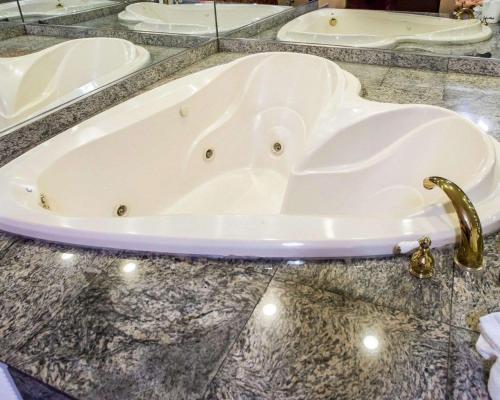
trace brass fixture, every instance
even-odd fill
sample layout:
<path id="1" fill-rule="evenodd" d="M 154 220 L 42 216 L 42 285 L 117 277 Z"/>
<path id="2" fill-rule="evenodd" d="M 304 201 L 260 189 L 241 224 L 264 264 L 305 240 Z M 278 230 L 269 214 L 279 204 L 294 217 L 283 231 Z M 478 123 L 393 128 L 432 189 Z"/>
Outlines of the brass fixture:
<path id="1" fill-rule="evenodd" d="M 475 19 L 475 15 L 473 10 L 471 8 L 463 7 L 460 6 L 456 8 L 452 14 L 452 16 L 456 19 L 464 20 L 469 19 Z"/>
<path id="2" fill-rule="evenodd" d="M 335 17 L 331 17 L 333 18 L 330 18 L 329 23 L 329 25 L 333 27 L 336 26 L 337 23 L 337 19 Z"/>
<path id="3" fill-rule="evenodd" d="M 116 210 L 116 214 L 118 217 L 122 217 L 126 215 L 128 210 L 126 205 L 119 205 Z"/>
<path id="4" fill-rule="evenodd" d="M 49 210 L 50 210 L 50 207 L 48 202 L 47 199 L 44 194 L 40 194 L 40 203 L 42 207 L 43 208 Z"/>
<path id="5" fill-rule="evenodd" d="M 278 154 L 282 152 L 283 148 L 283 147 L 280 142 L 275 142 L 273 145 L 272 149 L 274 153 Z"/>
<path id="6" fill-rule="evenodd" d="M 494 20 L 494 18 L 492 17 L 483 17 L 482 19 L 481 17 L 481 22 L 484 26 L 488 26 L 489 25 L 488 20 Z"/>
<path id="7" fill-rule="evenodd" d="M 435 262 L 434 258 L 431 253 L 430 249 L 431 241 L 429 237 L 425 236 L 418 240 L 419 248 L 411 255 L 410 262 L 410 273 L 416 277 L 421 279 L 425 278 L 429 278 L 433 276 Z"/>
<path id="8" fill-rule="evenodd" d="M 454 183 L 447 179 L 441 177 L 433 176 L 424 179 L 423 184 L 426 189 L 430 190 L 437 186 L 441 188 L 449 198 L 458 216 L 460 227 L 460 243 L 455 258 L 455 263 L 466 270 L 471 271 L 477 271 L 482 269 L 483 265 L 483 256 L 484 244 L 480 219 L 472 203 L 465 193 Z"/>
<path id="9" fill-rule="evenodd" d="M 214 150 L 212 149 L 207 149 L 205 153 L 205 159 L 208 160 L 212 159 L 214 156 Z"/>

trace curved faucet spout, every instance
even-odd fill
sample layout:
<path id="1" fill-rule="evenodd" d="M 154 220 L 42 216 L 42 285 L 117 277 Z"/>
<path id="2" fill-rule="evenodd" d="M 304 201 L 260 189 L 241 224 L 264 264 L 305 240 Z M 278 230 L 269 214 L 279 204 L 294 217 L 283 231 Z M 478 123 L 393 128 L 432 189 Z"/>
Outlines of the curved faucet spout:
<path id="1" fill-rule="evenodd" d="M 427 189 L 431 189 L 438 185 L 444 191 L 449 198 L 458 216 L 460 226 L 461 236 L 460 243 L 457 254 L 455 256 L 455 262 L 460 266 L 470 271 L 477 271 L 482 269 L 484 244 L 480 219 L 471 201 L 459 186 L 447 179 L 441 177 L 433 176 L 424 179 L 423 185 Z"/>

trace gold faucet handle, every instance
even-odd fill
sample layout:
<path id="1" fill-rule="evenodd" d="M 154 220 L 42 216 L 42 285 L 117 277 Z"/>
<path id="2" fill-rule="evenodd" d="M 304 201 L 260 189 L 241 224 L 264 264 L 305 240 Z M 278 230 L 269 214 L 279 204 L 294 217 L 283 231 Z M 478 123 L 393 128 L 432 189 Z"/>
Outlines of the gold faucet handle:
<path id="1" fill-rule="evenodd" d="M 433 276 L 435 262 L 434 258 L 431 253 L 430 247 L 432 243 L 430 237 L 424 236 L 418 240 L 419 248 L 411 255 L 410 262 L 410 273 L 416 277 L 421 279 L 425 278 L 429 278 Z"/>

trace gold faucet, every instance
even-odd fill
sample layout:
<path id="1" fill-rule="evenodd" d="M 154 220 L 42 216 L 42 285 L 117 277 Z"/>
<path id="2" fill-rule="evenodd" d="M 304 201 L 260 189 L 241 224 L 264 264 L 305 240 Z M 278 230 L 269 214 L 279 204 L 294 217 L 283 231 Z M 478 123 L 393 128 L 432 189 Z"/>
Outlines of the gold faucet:
<path id="1" fill-rule="evenodd" d="M 475 15 L 473 10 L 470 8 L 459 6 L 453 11 L 452 16 L 456 19 L 464 20 L 467 19 L 475 19 Z"/>
<path id="2" fill-rule="evenodd" d="M 434 270 L 435 261 L 430 251 L 431 241 L 429 237 L 425 236 L 418 240 L 419 244 L 419 248 L 411 255 L 410 264 L 410 273 L 420 279 L 425 278 L 429 278 L 433 276 Z"/>
<path id="3" fill-rule="evenodd" d="M 461 234 L 460 243 L 455 257 L 455 261 L 457 265 L 469 271 L 478 271 L 482 269 L 483 265 L 483 256 L 484 244 L 480 219 L 471 201 L 459 186 L 447 179 L 441 177 L 433 176 L 424 179 L 423 185 L 426 189 L 430 190 L 437 186 L 441 188 L 449 198 L 458 216 Z"/>

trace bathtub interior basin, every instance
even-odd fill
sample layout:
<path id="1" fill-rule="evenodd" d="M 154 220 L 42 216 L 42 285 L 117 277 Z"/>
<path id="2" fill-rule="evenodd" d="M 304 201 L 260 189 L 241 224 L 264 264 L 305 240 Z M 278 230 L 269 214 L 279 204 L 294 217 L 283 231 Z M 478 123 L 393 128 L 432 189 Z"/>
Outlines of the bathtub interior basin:
<path id="1" fill-rule="evenodd" d="M 149 60 L 149 52 L 143 48 L 123 39 L 107 38 L 86 38 L 67 41 L 32 54 L 17 57 L 5 58 L 0 58 L 0 85 L 2 89 L 0 93 L 0 131 L 4 130 L 37 115 L 94 90 L 129 74 L 145 65 Z"/>
<path id="2" fill-rule="evenodd" d="M 499 228 L 500 206 L 499 144 L 473 124 L 452 111 L 432 106 L 379 103 L 360 98 L 360 81 L 329 60 L 309 55 L 290 53 L 259 53 L 173 81 L 121 104 L 94 117 L 36 147 L 0 169 L 0 229 L 31 236 L 82 245 L 214 256 L 317 257 L 337 257 L 391 254 L 395 245 L 428 234 L 436 245 L 454 242 L 458 222 L 442 191 L 426 191 L 421 184 L 426 176 L 441 175 L 455 182 L 465 190 L 476 206 L 486 233 Z"/>
<path id="3" fill-rule="evenodd" d="M 104 0 L 61 0 L 58 7 L 58 0 L 20 0 L 19 3 L 25 18 L 44 18 L 57 16 L 76 13 L 102 7 L 118 4 L 118 1 Z M 0 4 L 0 19 L 9 18 L 9 19 L 20 18 L 18 7 L 16 2 L 8 2 Z"/>
<path id="4" fill-rule="evenodd" d="M 136 30 L 186 34 L 215 34 L 215 19 L 214 6 L 212 2 L 204 3 L 168 5 L 150 2 L 139 2 L 127 6 L 125 10 L 119 13 L 119 20 L 123 23 L 133 26 Z M 254 4 L 217 4 L 217 13 L 218 29 L 220 33 L 227 32 L 292 8 L 288 6 L 281 6 Z"/>
<path id="5" fill-rule="evenodd" d="M 492 35 L 491 28 L 483 24 L 478 20 L 458 20 L 446 18 L 422 15 L 381 11 L 346 9 L 321 9 L 298 17 L 284 25 L 278 32 L 277 39 L 283 41 L 287 41 L 361 47 L 380 48 L 393 48 L 402 43 L 466 44 L 479 42 L 490 39 Z"/>

